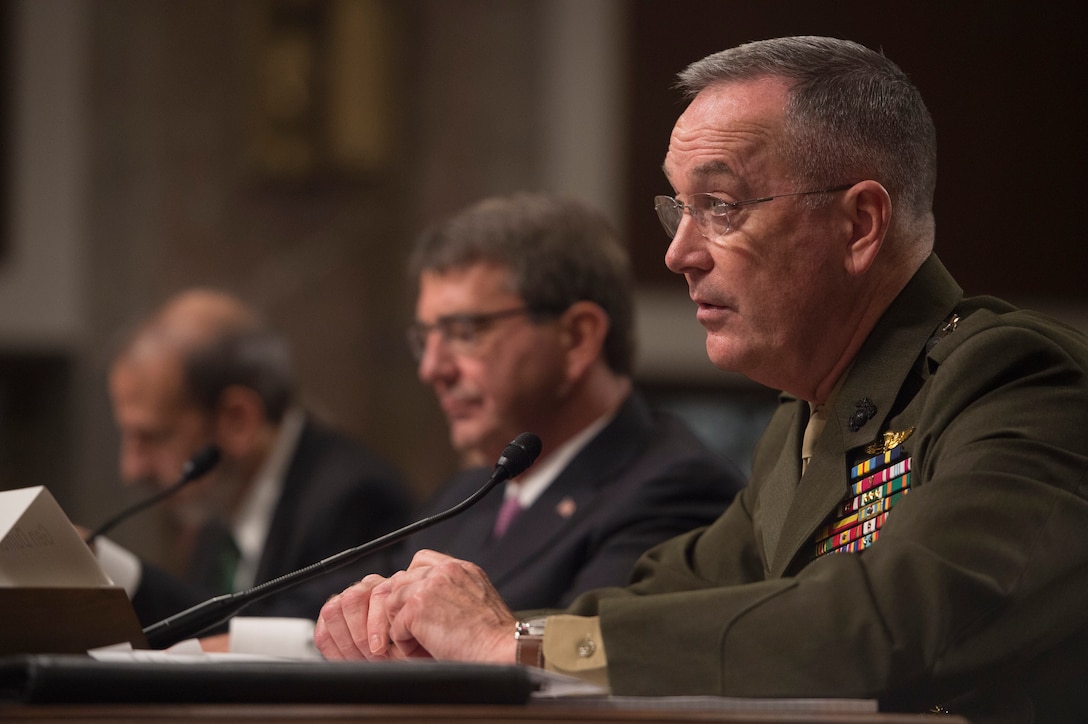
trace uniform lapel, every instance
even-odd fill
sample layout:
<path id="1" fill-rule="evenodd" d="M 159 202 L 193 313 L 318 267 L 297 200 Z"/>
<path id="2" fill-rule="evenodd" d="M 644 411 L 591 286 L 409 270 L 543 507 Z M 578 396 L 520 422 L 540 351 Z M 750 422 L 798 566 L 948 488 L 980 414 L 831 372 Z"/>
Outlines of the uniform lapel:
<path id="1" fill-rule="evenodd" d="M 793 495 L 773 547 L 767 546 L 770 576 L 783 576 L 796 556 L 807 558 L 814 534 L 846 497 L 849 466 L 855 463 L 848 455 L 856 456 L 857 450 L 879 438 L 893 412 L 897 397 L 913 367 L 925 350 L 926 341 L 963 295 L 936 258 L 931 256 L 887 311 L 860 351 L 833 405 L 834 409 L 815 448 L 812 462 Z M 797 457 L 784 452 L 782 457 Z M 767 505 L 779 504 L 777 499 Z"/>
<path id="2" fill-rule="evenodd" d="M 777 547 L 770 558 L 770 573 L 773 578 L 783 575 L 789 563 L 802 548 L 818 527 L 843 498 L 846 487 L 842 433 L 834 418 L 830 418 L 814 450 L 813 457 L 805 474 L 798 484 L 790 507 L 785 516 Z M 840 405 L 836 405 L 833 414 L 840 418 Z"/>
<path id="3" fill-rule="evenodd" d="M 800 448 L 804 429 L 808 416 L 808 405 L 805 401 L 794 400 L 792 404 L 794 408 L 793 416 L 783 443 L 783 451 L 767 478 L 761 498 L 762 526 L 763 543 L 769 563 L 773 563 L 780 535 L 791 507 L 801 474 Z"/>

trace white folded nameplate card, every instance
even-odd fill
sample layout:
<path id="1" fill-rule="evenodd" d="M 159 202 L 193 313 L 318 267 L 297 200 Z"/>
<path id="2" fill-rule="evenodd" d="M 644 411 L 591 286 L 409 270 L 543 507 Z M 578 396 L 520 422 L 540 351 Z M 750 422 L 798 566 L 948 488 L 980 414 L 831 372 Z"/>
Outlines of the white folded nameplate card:
<path id="1" fill-rule="evenodd" d="M 113 582 L 102 569 L 93 554 L 49 491 L 43 486 L 0 491 L 0 587 L 52 587 L 91 588 L 112 586 Z"/>

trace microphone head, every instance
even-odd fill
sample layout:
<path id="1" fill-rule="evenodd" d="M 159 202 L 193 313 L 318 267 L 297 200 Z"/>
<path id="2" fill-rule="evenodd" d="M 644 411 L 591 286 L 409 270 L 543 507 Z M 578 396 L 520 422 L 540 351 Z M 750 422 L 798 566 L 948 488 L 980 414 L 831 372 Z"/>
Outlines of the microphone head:
<path id="1" fill-rule="evenodd" d="M 529 432 L 524 432 L 519 435 L 505 447 L 497 463 L 497 468 L 504 468 L 507 479 L 516 477 L 529 468 L 541 452 L 542 446 L 541 440 L 536 434 Z"/>
<path id="2" fill-rule="evenodd" d="M 209 444 L 197 451 L 182 467 L 182 479 L 187 481 L 194 480 L 202 476 L 212 469 L 220 461 L 221 455 L 220 449 L 215 444 Z"/>

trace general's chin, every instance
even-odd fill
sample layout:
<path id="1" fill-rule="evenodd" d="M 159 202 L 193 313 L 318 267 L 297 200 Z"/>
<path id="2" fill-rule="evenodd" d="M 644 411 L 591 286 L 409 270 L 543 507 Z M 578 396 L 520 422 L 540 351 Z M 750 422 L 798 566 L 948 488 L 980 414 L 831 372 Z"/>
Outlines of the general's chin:
<path id="1" fill-rule="evenodd" d="M 739 372 L 739 347 L 735 340 L 708 332 L 705 345 L 707 355 L 710 361 L 718 368 L 724 371 Z"/>

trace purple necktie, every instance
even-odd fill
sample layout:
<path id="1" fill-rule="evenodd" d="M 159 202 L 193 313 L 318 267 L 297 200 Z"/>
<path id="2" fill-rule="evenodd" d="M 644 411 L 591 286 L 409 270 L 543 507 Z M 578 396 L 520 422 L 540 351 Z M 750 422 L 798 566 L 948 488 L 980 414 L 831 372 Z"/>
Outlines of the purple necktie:
<path id="1" fill-rule="evenodd" d="M 516 494 L 506 497 L 497 516 L 493 530 L 493 538 L 497 539 L 503 536 L 512 522 L 522 510 L 522 507 L 518 496 Z"/>

